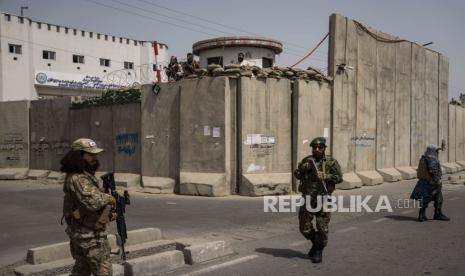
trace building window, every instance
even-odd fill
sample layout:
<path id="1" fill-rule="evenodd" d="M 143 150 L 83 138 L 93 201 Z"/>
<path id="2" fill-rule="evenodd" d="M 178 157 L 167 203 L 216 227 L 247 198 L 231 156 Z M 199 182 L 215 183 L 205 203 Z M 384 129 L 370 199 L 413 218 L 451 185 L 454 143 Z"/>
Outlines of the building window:
<path id="1" fill-rule="evenodd" d="M 153 71 L 157 71 L 157 65 L 155 64 L 153 64 Z"/>
<path id="2" fill-rule="evenodd" d="M 77 35 L 77 30 L 75 28 L 73 31 L 74 36 L 75 35 Z"/>
<path id="3" fill-rule="evenodd" d="M 207 58 L 207 65 L 213 64 L 217 64 L 218 65 L 223 66 L 223 62 L 222 57 L 209 57 L 211 58 Z"/>
<path id="4" fill-rule="evenodd" d="M 56 26 L 56 32 L 60 32 L 60 26 Z"/>
<path id="5" fill-rule="evenodd" d="M 138 44 L 138 42 L 136 41 L 134 41 L 134 45 L 137 46 Z"/>
<path id="6" fill-rule="evenodd" d="M 85 37 L 85 31 L 81 31 L 82 38 L 83 37 Z"/>
<path id="7" fill-rule="evenodd" d="M 124 69 L 134 69 L 134 63 L 132 62 L 126 62 L 125 60 L 124 65 Z"/>
<path id="8" fill-rule="evenodd" d="M 89 32 L 89 37 L 92 38 L 93 38 L 93 32 Z"/>
<path id="9" fill-rule="evenodd" d="M 41 23 L 38 22 L 37 24 L 37 28 L 40 29 L 41 29 Z"/>
<path id="10" fill-rule="evenodd" d="M 73 55 L 73 63 L 77 63 L 84 64 L 84 56 L 82 55 Z"/>
<path id="11" fill-rule="evenodd" d="M 69 30 L 69 28 L 65 27 L 65 34 L 68 34 Z"/>
<path id="12" fill-rule="evenodd" d="M 116 39 L 114 35 L 112 38 L 113 43 L 114 42 L 115 42 Z"/>
<path id="13" fill-rule="evenodd" d="M 267 58 L 263 57 L 262 60 L 262 68 L 269 68 L 273 66 L 273 59 L 269 58 Z"/>
<path id="14" fill-rule="evenodd" d="M 11 21 L 11 15 L 7 14 L 5 14 L 5 17 L 6 21 Z"/>
<path id="15" fill-rule="evenodd" d="M 48 51 L 44 50 L 43 53 L 43 59 L 52 60 L 56 60 L 56 52 L 52 51 Z"/>
<path id="16" fill-rule="evenodd" d="M 108 35 L 104 35 L 106 36 L 104 38 L 106 42 L 108 39 Z"/>
<path id="17" fill-rule="evenodd" d="M 129 44 L 130 42 L 130 40 L 128 39 L 126 39 L 126 43 Z"/>
<path id="18" fill-rule="evenodd" d="M 101 37 L 102 36 L 98 33 L 97 35 L 97 39 L 100 39 Z"/>
<path id="19" fill-rule="evenodd" d="M 110 67 L 110 61 L 111 60 L 107 59 L 100 58 L 100 64 L 101 66 Z"/>
<path id="20" fill-rule="evenodd" d="M 120 38 L 119 41 L 121 44 L 123 42 L 123 38 Z"/>
<path id="21" fill-rule="evenodd" d="M 23 24 L 24 22 L 24 18 L 22 17 L 17 18 L 19 19 L 19 23 Z"/>
<path id="22" fill-rule="evenodd" d="M 9 53 L 18 54 L 22 54 L 22 46 L 20 45 L 12 44 L 8 44 L 9 46 Z"/>
<path id="23" fill-rule="evenodd" d="M 51 29 L 51 25 L 49 24 L 47 24 L 47 28 L 49 32 Z"/>

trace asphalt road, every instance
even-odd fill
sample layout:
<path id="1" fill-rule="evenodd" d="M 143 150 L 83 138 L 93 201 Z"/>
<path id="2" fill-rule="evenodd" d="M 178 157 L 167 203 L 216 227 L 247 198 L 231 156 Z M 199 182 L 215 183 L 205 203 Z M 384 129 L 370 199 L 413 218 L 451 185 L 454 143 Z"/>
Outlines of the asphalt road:
<path id="1" fill-rule="evenodd" d="M 463 213 L 465 206 L 465 185 L 444 185 L 445 202 L 444 207 L 446 214 L 453 219 L 449 223 L 431 220 L 423 223 L 416 222 L 417 208 L 395 208 L 393 213 L 334 213 L 330 226 L 330 241 L 324 253 L 324 263 L 313 265 L 306 255 L 310 245 L 298 232 L 296 213 L 263 213 L 263 199 L 238 197 L 214 198 L 134 194 L 132 205 L 128 207 L 127 220 L 129 229 L 148 227 L 159 227 L 166 238 L 175 239 L 186 238 L 228 240 L 232 242 L 237 255 L 200 265 L 188 266 L 172 274 L 211 275 L 409 275 L 465 275 L 465 217 Z M 24 257 L 28 248 L 66 240 L 64 227 L 60 225 L 62 193 L 59 185 L 43 185 L 32 182 L 16 182 L 0 181 L 0 216 L 1 220 L 0 257 L 0 266 L 17 261 Z M 407 198 L 415 181 L 403 181 L 348 191 L 338 191 L 337 195 L 388 195 L 394 207 L 398 198 Z M 432 206 L 427 216 L 432 217 Z"/>

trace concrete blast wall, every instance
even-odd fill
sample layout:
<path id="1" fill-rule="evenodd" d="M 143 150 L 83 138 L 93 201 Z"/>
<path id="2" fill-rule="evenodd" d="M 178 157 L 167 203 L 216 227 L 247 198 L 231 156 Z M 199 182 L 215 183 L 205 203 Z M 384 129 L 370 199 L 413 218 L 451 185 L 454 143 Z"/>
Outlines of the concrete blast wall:
<path id="1" fill-rule="evenodd" d="M 309 145 L 311 141 L 314 137 L 326 137 L 328 147 L 326 152 L 330 154 L 331 137 L 330 133 L 331 125 L 331 114 L 330 110 L 331 102 L 331 86 L 325 82 L 319 83 L 315 81 L 309 82 L 299 80 L 294 83 L 292 95 L 292 122 L 293 136 L 292 147 L 293 151 L 292 156 L 292 167 L 294 171 L 297 167 L 297 164 L 305 157 L 311 154 L 311 149 Z M 293 177 L 293 190 L 298 191 L 297 181 Z"/>
<path id="2" fill-rule="evenodd" d="M 140 103 L 120 105 L 92 107 L 80 109 L 69 109 L 70 101 L 67 97 L 47 100 L 31 101 L 31 169 L 37 169 L 58 171 L 61 167 L 59 162 L 69 150 L 71 143 L 79 138 L 87 137 L 95 140 L 98 146 L 106 150 L 99 154 L 100 171 L 114 171 L 120 173 L 140 173 Z"/>
<path id="3" fill-rule="evenodd" d="M 143 184 L 145 189 L 151 189 L 155 192 L 179 192 L 179 185 L 174 185 L 179 183 L 179 115 L 179 111 L 181 83 L 172 83 L 160 84 L 160 92 L 156 95 L 152 90 L 152 85 L 144 85 L 142 90 L 141 117 L 141 156 Z"/>
<path id="4" fill-rule="evenodd" d="M 455 109 L 456 113 L 456 124 L 455 131 L 456 129 L 455 142 L 455 149 L 456 161 L 465 161 L 465 112 L 464 108 L 460 106 L 456 106 Z"/>
<path id="5" fill-rule="evenodd" d="M 238 120 L 239 142 L 239 170 L 240 178 L 239 191 L 241 195 L 260 196 L 260 195 L 290 193 L 292 178 L 291 174 L 292 162 L 291 152 L 292 146 L 291 133 L 291 88 L 289 79 L 251 79 L 243 76 L 240 80 L 239 97 L 239 116 Z"/>
<path id="6" fill-rule="evenodd" d="M 461 161 L 456 159 L 456 130 L 456 108 L 458 108 L 454 105 L 449 105 L 449 123 L 448 121 L 449 130 L 448 128 L 449 133 L 448 148 L 448 152 L 449 162 Z"/>
<path id="7" fill-rule="evenodd" d="M 236 105 L 236 94 L 237 86 L 235 81 L 224 77 L 208 78 L 183 80 L 181 85 L 180 108 L 180 194 L 215 196 L 221 196 L 229 194 L 236 188 L 236 161 L 236 135 L 235 131 Z"/>
<path id="8" fill-rule="evenodd" d="M 378 184 L 383 181 L 393 181 L 400 180 L 400 174 L 395 168 L 399 169 L 416 165 L 427 144 L 440 144 L 442 139 L 449 140 L 448 120 L 449 113 L 447 92 L 448 80 L 448 59 L 437 53 L 407 41 L 402 41 L 395 37 L 360 25 L 354 21 L 339 15 L 332 15 L 330 19 L 331 34 L 330 39 L 330 74 L 334 77 L 333 104 L 333 154 L 339 161 L 344 172 L 346 173 L 355 171 L 366 185 Z M 441 156 L 442 161 L 448 161 L 447 153 Z"/>
<path id="9" fill-rule="evenodd" d="M 11 101 L 9 102 L 0 102 L 0 168 L 28 168 L 29 164 L 29 101 Z"/>
<path id="10" fill-rule="evenodd" d="M 33 169 L 59 171 L 60 167 L 60 161 L 69 150 L 71 144 L 69 133 L 69 114 L 70 98 L 59 98 L 61 99 L 31 101 L 30 115 L 31 119 L 30 132 L 31 132 L 30 141 L 31 145 L 30 156 L 30 168 Z"/>

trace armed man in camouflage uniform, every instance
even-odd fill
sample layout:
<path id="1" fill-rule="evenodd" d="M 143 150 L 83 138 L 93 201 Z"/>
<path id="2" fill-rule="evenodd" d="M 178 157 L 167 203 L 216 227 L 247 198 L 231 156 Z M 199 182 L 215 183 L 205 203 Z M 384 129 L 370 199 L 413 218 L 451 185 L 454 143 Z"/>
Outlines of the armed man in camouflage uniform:
<path id="1" fill-rule="evenodd" d="M 65 194 L 63 205 L 63 217 L 66 221 L 67 227 L 66 232 L 70 238 L 70 249 L 75 262 L 71 275 L 112 275 L 112 265 L 110 261 L 110 247 L 107 238 L 107 229 L 111 214 L 113 220 L 117 215 L 111 211 L 111 207 L 115 205 L 115 201 L 112 196 L 101 191 L 98 185 L 98 181 L 94 175 L 98 168 L 99 163 L 96 155 L 104 150 L 98 148 L 95 142 L 90 139 L 82 138 L 77 140 L 72 144 L 71 149 L 61 161 L 62 166 L 61 171 L 66 173 L 63 190 Z"/>
<path id="2" fill-rule="evenodd" d="M 316 208 L 318 196 L 330 195 L 335 190 L 335 185 L 342 182 L 342 173 L 339 165 L 337 161 L 329 156 L 325 155 L 326 143 L 326 139 L 322 137 L 317 137 L 311 141 L 310 146 L 312 149 L 312 155 L 306 157 L 298 164 L 298 168 L 294 172 L 294 176 L 301 181 L 299 190 L 306 199 L 308 198 L 312 201 L 310 204 L 312 208 Z M 312 246 L 308 254 L 313 263 L 318 263 L 322 262 L 322 253 L 324 248 L 327 244 L 328 238 L 328 225 L 330 221 L 331 213 L 320 210 L 316 212 L 312 212 L 308 211 L 305 205 L 300 207 L 299 214 L 299 227 L 300 231 L 304 237 L 312 242 Z M 311 165 L 313 167 L 312 158 L 318 170 L 317 174 L 312 174 Z M 315 217 L 317 231 L 316 232 L 312 222 Z"/>

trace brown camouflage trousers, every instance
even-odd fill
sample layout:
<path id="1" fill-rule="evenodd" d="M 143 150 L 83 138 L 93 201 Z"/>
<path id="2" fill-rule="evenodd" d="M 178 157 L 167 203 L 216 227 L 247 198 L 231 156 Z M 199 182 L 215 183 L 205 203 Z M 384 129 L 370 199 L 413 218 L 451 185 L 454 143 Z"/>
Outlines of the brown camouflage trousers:
<path id="1" fill-rule="evenodd" d="M 70 246 L 72 256 L 75 260 L 75 264 L 72 270 L 71 276 L 85 276 L 89 275 L 102 276 L 112 276 L 112 266 L 110 258 L 110 246 L 106 237 L 101 237 L 99 238 L 77 239 L 71 237 Z"/>
<path id="2" fill-rule="evenodd" d="M 323 248 L 327 245 L 328 239 L 328 227 L 330 220 L 331 216 L 331 212 L 325 212 L 321 211 L 314 213 L 308 211 L 305 205 L 300 207 L 299 212 L 299 229 L 301 233 L 307 240 L 311 240 L 313 244 L 317 247 Z M 316 232 L 312 222 L 315 217 L 315 222 L 317 231 Z"/>

